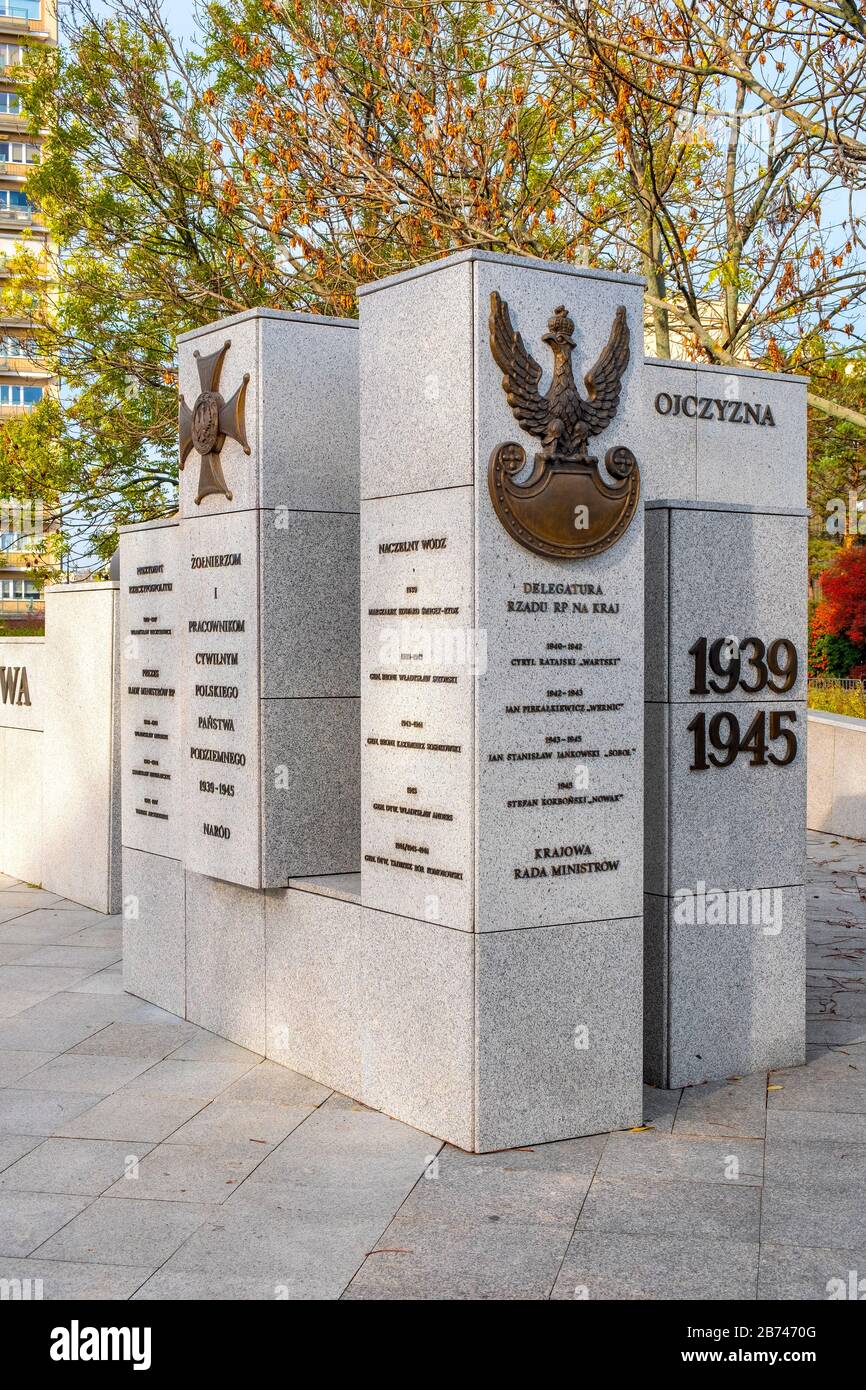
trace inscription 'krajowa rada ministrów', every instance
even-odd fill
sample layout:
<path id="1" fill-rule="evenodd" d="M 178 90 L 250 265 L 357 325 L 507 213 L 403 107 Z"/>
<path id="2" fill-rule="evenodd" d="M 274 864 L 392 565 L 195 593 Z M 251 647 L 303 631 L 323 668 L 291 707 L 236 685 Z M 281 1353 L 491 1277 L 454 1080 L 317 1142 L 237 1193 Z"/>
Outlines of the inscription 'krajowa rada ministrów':
<path id="1" fill-rule="evenodd" d="M 803 1054 L 803 750 L 805 387 L 800 379 L 643 358 L 643 282 L 629 277 L 472 251 L 362 289 L 360 323 L 255 310 L 180 339 L 182 476 L 179 516 L 124 533 L 123 812 L 126 988 L 463 1148 L 486 1150 L 640 1124 L 642 1075 L 669 1086 L 797 1060 Z M 779 907 L 720 924 L 717 903 L 740 900 Z M 690 894 L 714 913 L 686 911 Z"/>

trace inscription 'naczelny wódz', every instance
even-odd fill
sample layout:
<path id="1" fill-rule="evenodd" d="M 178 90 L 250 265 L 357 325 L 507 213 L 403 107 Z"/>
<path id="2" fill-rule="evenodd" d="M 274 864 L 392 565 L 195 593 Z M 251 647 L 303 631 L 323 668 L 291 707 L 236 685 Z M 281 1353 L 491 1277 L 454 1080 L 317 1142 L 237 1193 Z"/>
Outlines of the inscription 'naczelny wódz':
<path id="1" fill-rule="evenodd" d="M 766 404 L 690 395 L 671 394 L 662 392 L 656 395 L 654 404 L 656 412 L 664 416 L 684 416 L 690 419 L 715 420 L 727 423 L 751 424 L 774 427 L 776 423 L 770 406 Z"/>

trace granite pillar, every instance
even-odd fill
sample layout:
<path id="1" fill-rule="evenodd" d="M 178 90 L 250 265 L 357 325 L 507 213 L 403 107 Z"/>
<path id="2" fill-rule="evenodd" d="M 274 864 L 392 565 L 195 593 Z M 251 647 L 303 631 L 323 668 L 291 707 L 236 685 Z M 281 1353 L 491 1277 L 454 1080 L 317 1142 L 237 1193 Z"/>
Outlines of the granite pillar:
<path id="1" fill-rule="evenodd" d="M 364 1100 L 476 1151 L 639 1124 L 641 1051 L 643 517 L 639 505 L 610 547 L 584 557 L 536 552 L 499 518 L 487 464 L 507 441 L 519 441 L 530 460 L 538 445 L 527 413 L 512 412 L 490 344 L 493 306 L 505 303 L 511 326 L 540 366 L 544 393 L 555 361 L 573 356 L 577 381 L 594 366 L 625 321 L 632 354 L 619 369 L 619 404 L 590 441 L 590 454 L 610 460 L 617 445 L 632 449 L 642 463 L 642 284 L 627 277 L 469 251 L 361 290 L 362 938 L 380 964 L 366 1031 Z M 448 1088 L 432 1083 L 439 1049 L 424 1051 L 422 1037 L 449 1038 Z M 566 520 L 576 535 L 588 519 L 571 506 Z"/>
<path id="2" fill-rule="evenodd" d="M 649 1082 L 672 1088 L 802 1062 L 804 1056 L 806 719 L 806 512 L 723 503 L 661 500 L 647 503 L 646 782 L 645 1068 Z"/>

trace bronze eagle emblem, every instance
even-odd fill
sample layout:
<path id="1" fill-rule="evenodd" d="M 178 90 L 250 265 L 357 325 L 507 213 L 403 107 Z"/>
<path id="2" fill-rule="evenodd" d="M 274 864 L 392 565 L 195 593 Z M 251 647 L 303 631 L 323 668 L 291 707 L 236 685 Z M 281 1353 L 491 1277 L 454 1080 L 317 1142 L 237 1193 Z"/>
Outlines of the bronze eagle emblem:
<path id="1" fill-rule="evenodd" d="M 632 450 L 620 445 L 608 449 L 605 456 L 606 477 L 600 472 L 598 459 L 587 454 L 587 440 L 605 430 L 616 416 L 630 352 L 630 338 L 625 306 L 617 308 L 609 339 L 593 368 L 584 376 L 586 398 L 580 394 L 573 376 L 574 324 L 564 305 L 555 308 L 542 339 L 551 349 L 554 361 L 551 383 L 544 395 L 538 389 L 543 370 L 528 351 L 511 321 L 508 305 L 496 291 L 491 294 L 489 329 L 491 354 L 502 373 L 502 387 L 518 425 L 542 443 L 527 477 L 524 445 L 512 440 L 494 448 L 488 467 L 488 484 L 492 504 L 504 528 L 521 546 L 549 558 L 576 559 L 601 554 L 624 535 L 637 511 L 640 494 L 640 470 Z"/>
<path id="2" fill-rule="evenodd" d="M 630 335 L 624 306 L 617 308 L 609 339 L 593 368 L 583 377 L 588 397 L 583 399 L 575 383 L 571 358 L 575 347 L 573 322 L 563 305 L 555 308 L 542 341 L 550 347 L 554 360 L 552 380 L 546 394 L 537 390 L 543 369 L 525 347 L 521 334 L 512 325 L 508 305 L 495 290 L 491 296 L 489 328 L 492 355 L 503 373 L 503 389 L 516 420 L 525 431 L 540 440 L 543 447 L 536 455 L 536 464 L 549 463 L 567 464 L 592 462 L 587 453 L 587 439 L 604 431 L 615 418 L 621 392 L 623 375 L 630 359 Z"/>

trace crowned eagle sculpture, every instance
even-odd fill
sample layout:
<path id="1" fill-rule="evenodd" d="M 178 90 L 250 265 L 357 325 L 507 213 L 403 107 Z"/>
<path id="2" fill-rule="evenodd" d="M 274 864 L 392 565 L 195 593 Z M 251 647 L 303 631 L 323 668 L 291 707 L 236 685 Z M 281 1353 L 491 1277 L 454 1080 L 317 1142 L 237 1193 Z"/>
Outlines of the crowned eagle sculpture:
<path id="1" fill-rule="evenodd" d="M 521 334 L 513 328 L 507 303 L 494 291 L 491 296 L 490 337 L 492 355 L 503 373 L 503 389 L 516 420 L 526 432 L 541 440 L 543 448 L 536 456 L 537 462 L 588 463 L 587 440 L 605 430 L 615 418 L 622 387 L 622 379 L 630 357 L 630 337 L 624 306 L 617 308 L 609 339 L 593 368 L 584 376 L 587 398 L 583 399 L 575 383 L 571 358 L 575 348 L 574 323 L 563 305 L 555 308 L 542 341 L 550 347 L 554 360 L 552 380 L 546 394 L 538 391 L 543 369 L 525 347 Z"/>
<path id="2" fill-rule="evenodd" d="M 608 448 L 605 457 L 606 477 L 600 473 L 598 459 L 588 454 L 588 440 L 608 429 L 617 415 L 625 372 L 630 360 L 630 334 L 625 306 L 617 307 L 610 335 L 594 366 L 584 375 L 585 396 L 580 393 L 573 374 L 574 322 L 564 305 L 556 306 L 542 339 L 554 357 L 549 389 L 539 391 L 543 368 L 528 351 L 520 332 L 514 328 L 507 302 L 494 290 L 490 300 L 489 337 L 492 356 L 502 373 L 502 388 L 518 426 L 541 443 L 528 476 L 524 476 L 527 455 L 523 445 L 511 440 L 493 450 L 487 474 L 492 503 L 503 526 L 522 546 L 548 557 L 577 558 L 601 553 L 621 538 L 635 514 L 640 494 L 640 472 L 632 451 L 622 446 Z"/>

